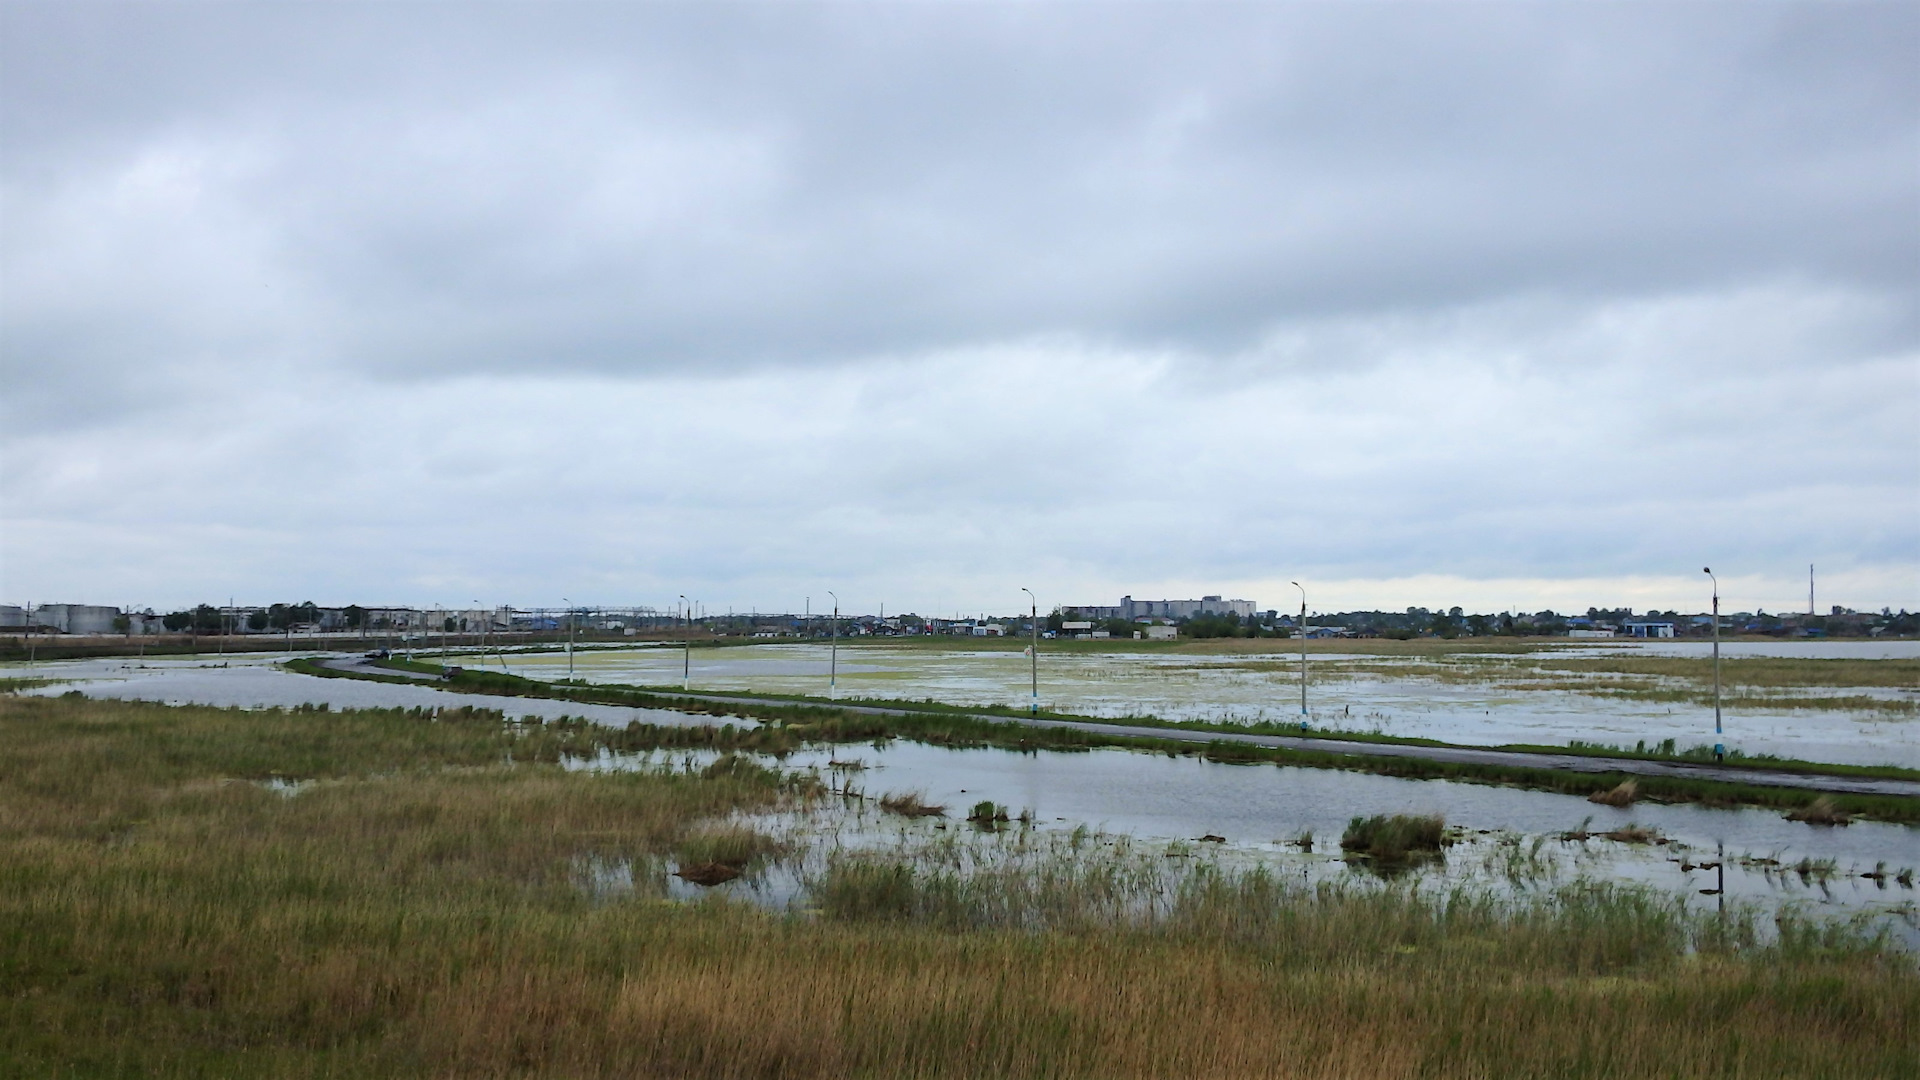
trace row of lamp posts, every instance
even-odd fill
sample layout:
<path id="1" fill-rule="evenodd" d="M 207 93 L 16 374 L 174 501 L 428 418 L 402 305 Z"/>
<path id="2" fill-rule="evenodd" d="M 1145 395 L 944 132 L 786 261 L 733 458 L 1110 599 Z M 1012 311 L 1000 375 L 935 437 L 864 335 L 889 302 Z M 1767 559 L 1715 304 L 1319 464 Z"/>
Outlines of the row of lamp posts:
<path id="1" fill-rule="evenodd" d="M 1716 760 L 1724 760 L 1720 659 L 1720 619 L 1717 580 L 1710 568 L 1702 568 L 1712 581 L 1712 615 L 1715 736 L 1714 752 Z M 1292 585 L 1301 592 L 1301 605 L 1296 631 L 1300 636 L 1300 710 L 1302 730 L 1307 727 L 1308 707 L 1308 661 L 1306 645 L 1307 596 L 1303 585 L 1293 580 Z M 1038 682 L 1037 673 L 1038 637 L 1037 598 L 1030 588 L 1021 587 L 1030 599 L 1030 715 L 1038 714 Z M 830 637 L 829 697 L 837 699 L 838 597 L 829 589 L 833 604 Z M 683 689 L 690 689 L 691 612 L 685 594 L 679 596 L 684 615 L 683 654 Z M 571 601 L 563 597 L 568 605 L 568 681 L 574 678 L 574 620 Z"/>

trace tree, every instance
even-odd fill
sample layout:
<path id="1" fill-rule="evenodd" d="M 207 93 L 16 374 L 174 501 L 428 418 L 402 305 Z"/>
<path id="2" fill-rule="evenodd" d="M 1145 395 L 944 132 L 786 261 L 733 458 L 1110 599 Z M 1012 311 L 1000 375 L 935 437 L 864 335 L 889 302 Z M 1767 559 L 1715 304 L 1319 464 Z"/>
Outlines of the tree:
<path id="1" fill-rule="evenodd" d="M 218 633 L 224 629 L 224 619 L 220 610 L 208 604 L 199 604 L 193 611 L 192 619 L 194 631 L 201 633 Z"/>
<path id="2" fill-rule="evenodd" d="M 268 629 L 270 618 L 269 614 L 266 610 L 255 609 L 247 615 L 247 626 L 251 631 L 260 632 Z"/>
<path id="3" fill-rule="evenodd" d="M 367 614 L 365 610 L 357 605 L 349 605 L 343 612 L 346 624 L 350 628 L 359 628 L 365 623 Z"/>
<path id="4" fill-rule="evenodd" d="M 1181 632 L 1187 636 L 1199 639 L 1222 637 L 1234 637 L 1240 635 L 1240 622 L 1237 616 L 1206 612 L 1188 619 L 1181 627 Z"/>
<path id="5" fill-rule="evenodd" d="M 1065 618 L 1062 612 L 1056 608 L 1046 619 L 1045 627 L 1048 632 L 1057 634 L 1063 630 Z"/>
<path id="6" fill-rule="evenodd" d="M 175 611 L 164 616 L 162 621 L 165 628 L 170 632 L 181 632 L 187 630 L 193 621 L 193 613 L 186 611 Z"/>

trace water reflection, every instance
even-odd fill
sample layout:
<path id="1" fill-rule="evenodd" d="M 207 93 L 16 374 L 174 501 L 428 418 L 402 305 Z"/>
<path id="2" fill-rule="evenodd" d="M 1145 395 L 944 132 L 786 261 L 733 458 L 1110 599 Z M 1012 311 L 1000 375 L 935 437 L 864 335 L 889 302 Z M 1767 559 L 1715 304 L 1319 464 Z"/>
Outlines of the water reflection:
<path id="1" fill-rule="evenodd" d="M 1315 652 L 1311 706 L 1314 726 L 1422 737 L 1476 745 L 1519 743 L 1564 745 L 1575 739 L 1626 746 L 1672 738 L 1682 747 L 1713 742 L 1711 709 L 1700 705 L 1607 695 L 1613 673 L 1555 672 L 1552 681 L 1592 684 L 1595 693 L 1503 683 L 1501 678 L 1440 679 L 1431 666 L 1438 657 Z M 1040 694 L 1049 707 L 1077 714 L 1113 718 L 1134 715 L 1227 722 L 1298 719 L 1298 671 L 1288 654 L 1086 653 L 1048 652 L 1040 668 Z M 1029 663 L 1019 651 L 949 650 L 868 643 L 840 652 L 840 695 L 955 704 L 1025 706 L 1029 691 Z M 1742 708 L 1730 711 L 1723 742 L 1748 752 L 1845 763 L 1920 765 L 1920 723 L 1903 714 L 1848 708 L 1786 710 Z M 825 695 L 829 653 L 825 646 L 799 642 L 701 651 L 692 656 L 693 685 L 711 690 Z M 590 681 L 679 686 L 682 660 L 677 652 L 641 648 L 580 653 L 574 659 L 577 676 Z M 1750 655 L 1920 659 L 1920 642 L 1742 642 Z M 1522 662 L 1495 674 L 1517 676 L 1531 670 L 1523 661 L 1621 654 L 1694 655 L 1694 642 L 1571 646 L 1524 654 L 1474 653 L 1476 660 Z M 1909 700 L 1912 691 L 1885 687 L 1832 687 L 1795 691 L 1801 696 Z M 514 669 L 541 678 L 559 678 L 568 669 L 564 654 L 516 655 Z"/>
<path id="2" fill-rule="evenodd" d="M 23 692 L 52 697 L 75 689 L 93 698 L 152 701 L 166 704 L 248 708 L 294 708 L 306 703 L 334 708 L 406 708 L 447 709 L 463 707 L 502 711 L 511 718 L 538 717 L 547 721 L 570 715 L 620 727 L 633 720 L 662 726 L 713 723 L 715 718 L 665 710 L 576 703 L 564 701 L 449 692 L 427 684 L 415 685 L 308 676 L 289 672 L 278 665 L 290 656 L 251 654 L 244 657 L 132 658 L 95 659 L 36 663 L 33 677 L 62 680 L 54 685 Z M 16 678 L 24 674 L 24 665 L 12 665 L 0 672 Z"/>
<path id="3" fill-rule="evenodd" d="M 1839 829 L 1789 822 L 1776 812 L 1642 803 L 1625 809 L 1595 805 L 1571 796 L 1445 781 L 1426 781 L 1269 765 L 1240 766 L 1114 749 L 1072 754 L 1029 754 L 993 749 L 952 750 L 896 741 L 882 745 L 812 750 L 788 756 L 782 767 L 813 770 L 842 798 L 814 812 L 761 818 L 759 827 L 778 830 L 817 859 L 838 850 L 910 850 L 935 838 L 973 832 L 960 820 L 977 801 L 992 801 L 1032 815 L 1038 832 L 1070 834 L 1077 830 L 1165 849 L 1167 857 L 1278 865 L 1308 881 L 1376 872 L 1369 864 L 1344 861 L 1337 844 L 1350 818 L 1394 813 L 1439 814 L 1453 827 L 1444 859 L 1412 868 L 1404 876 L 1438 887 L 1474 883 L 1516 889 L 1551 886 L 1585 876 L 1637 882 L 1680 894 L 1702 908 L 1735 901 L 1885 915 L 1918 947 L 1913 880 L 1901 884 L 1899 870 L 1920 867 L 1920 829 L 1865 821 Z M 761 902 L 784 904 L 801 895 L 805 858 L 757 881 L 720 887 Z M 698 769 L 713 755 L 678 753 L 577 759 L 570 766 L 589 769 Z M 905 791 L 948 809 L 946 819 L 910 819 L 878 810 L 881 797 Z M 1644 844 L 1606 838 L 1645 831 Z M 1724 899 L 1700 891 L 1718 888 L 1724 873 Z M 1878 880 L 1866 876 L 1882 863 L 1888 872 Z"/>

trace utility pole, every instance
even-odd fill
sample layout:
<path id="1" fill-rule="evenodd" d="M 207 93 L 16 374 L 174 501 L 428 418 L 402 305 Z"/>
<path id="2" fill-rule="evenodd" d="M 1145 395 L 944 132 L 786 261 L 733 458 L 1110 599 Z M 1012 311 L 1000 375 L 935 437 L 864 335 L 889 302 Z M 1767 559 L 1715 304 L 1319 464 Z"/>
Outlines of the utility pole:
<path id="1" fill-rule="evenodd" d="M 568 641 L 567 645 L 568 675 L 569 682 L 573 681 L 574 677 L 574 611 L 570 598 L 563 597 L 563 601 L 568 605 Z"/>
<path id="2" fill-rule="evenodd" d="M 837 595 L 829 589 L 829 594 L 833 601 L 833 611 L 831 627 L 830 666 L 830 698 L 837 698 L 837 650 L 838 606 Z"/>
<path id="3" fill-rule="evenodd" d="M 1021 591 L 1027 592 L 1030 598 L 1030 655 L 1032 679 L 1030 714 L 1037 716 L 1038 703 L 1037 684 L 1037 599 L 1031 590 L 1023 587 Z"/>
<path id="4" fill-rule="evenodd" d="M 1814 564 L 1809 563 L 1809 609 L 1808 614 L 1810 618 L 1814 617 L 1817 612 L 1815 601 L 1814 578 Z"/>
<path id="5" fill-rule="evenodd" d="M 690 610 L 687 610 L 687 602 L 684 594 L 680 594 L 681 609 L 687 618 L 687 624 L 683 634 L 683 690 L 690 689 Z"/>
<path id="6" fill-rule="evenodd" d="M 1720 622 L 1717 580 L 1710 568 L 1703 568 L 1703 572 L 1707 574 L 1712 582 L 1713 664 L 1715 723 L 1716 742 L 1713 750 L 1717 761 L 1724 760 L 1724 749 L 1721 741 L 1722 725 L 1720 650 Z"/>
<path id="7" fill-rule="evenodd" d="M 1303 731 L 1307 725 L 1306 717 L 1308 716 L 1307 695 L 1308 673 L 1307 669 L 1306 636 L 1307 600 L 1304 587 L 1295 581 L 1291 582 L 1301 593 L 1301 604 L 1297 632 L 1300 638 L 1301 705 L 1300 712 L 1302 719 L 1301 724 Z"/>

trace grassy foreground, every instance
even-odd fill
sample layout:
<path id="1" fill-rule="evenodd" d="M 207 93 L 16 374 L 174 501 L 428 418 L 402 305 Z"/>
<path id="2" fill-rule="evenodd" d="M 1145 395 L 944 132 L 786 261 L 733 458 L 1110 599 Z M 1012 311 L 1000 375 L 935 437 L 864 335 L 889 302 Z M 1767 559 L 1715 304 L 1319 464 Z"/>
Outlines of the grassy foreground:
<path id="1" fill-rule="evenodd" d="M 1289 890 L 1266 876 L 1201 876 L 1149 923 L 1090 915 L 1046 921 L 985 917 L 1032 891 L 1030 876 L 965 896 L 909 865 L 837 863 L 813 913 L 783 915 L 723 902 L 669 904 L 644 888 L 613 900 L 581 887 L 583 863 L 631 860 L 636 881 L 713 831 L 715 818 L 810 796 L 762 769 L 732 768 L 680 775 L 572 773 L 552 763 L 579 732 L 508 726 L 486 712 L 254 712 L 0 695 L 0 1075 L 101 1076 L 543 1075 L 566 1076 L 1910 1076 L 1920 1058 L 1920 980 L 1911 961 L 1853 933 L 1789 924 L 1778 945 L 1755 945 L 1750 924 L 1705 921 L 1647 894 L 1590 888 L 1521 907 L 1419 897 L 1402 889 Z M 1081 873 L 1075 896 L 1097 896 L 1103 879 Z M 290 796 L 263 782 L 312 781 Z"/>

